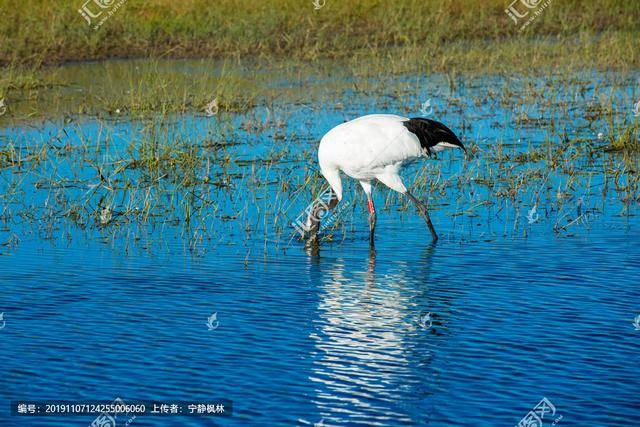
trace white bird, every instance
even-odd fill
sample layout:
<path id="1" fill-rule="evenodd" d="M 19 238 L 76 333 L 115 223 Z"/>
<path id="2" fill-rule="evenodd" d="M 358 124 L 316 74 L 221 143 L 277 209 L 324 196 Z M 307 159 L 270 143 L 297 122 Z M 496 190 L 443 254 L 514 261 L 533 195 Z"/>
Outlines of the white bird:
<path id="1" fill-rule="evenodd" d="M 341 201 L 343 195 L 340 171 L 359 181 L 367 196 L 369 210 L 370 244 L 373 248 L 376 220 L 375 209 L 371 194 L 373 180 L 377 180 L 393 190 L 405 195 L 415 204 L 419 212 L 424 218 L 435 242 L 438 238 L 430 218 L 427 208 L 410 193 L 403 183 L 399 173 L 402 167 L 408 163 L 446 148 L 458 148 L 467 151 L 456 135 L 442 123 L 426 118 L 407 118 L 395 115 L 378 114 L 364 116 L 339 125 L 328 132 L 321 140 L 318 152 L 318 159 L 322 174 L 332 188 L 332 197 L 327 206 L 316 205 L 310 211 L 307 222 L 311 243 L 317 243 L 317 235 L 323 210 L 332 209 Z"/>

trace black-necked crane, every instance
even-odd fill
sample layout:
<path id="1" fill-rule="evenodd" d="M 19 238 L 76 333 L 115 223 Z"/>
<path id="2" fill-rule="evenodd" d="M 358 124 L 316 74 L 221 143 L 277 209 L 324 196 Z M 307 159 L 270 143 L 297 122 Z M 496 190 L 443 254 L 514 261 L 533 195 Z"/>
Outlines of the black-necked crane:
<path id="1" fill-rule="evenodd" d="M 322 174 L 332 189 L 331 199 L 327 207 L 332 210 L 341 200 L 343 195 L 340 171 L 359 181 L 367 197 L 369 213 L 370 245 L 373 246 L 376 221 L 376 213 L 372 197 L 372 181 L 377 180 L 393 190 L 407 196 L 416 206 L 419 213 L 423 216 L 435 242 L 438 238 L 432 223 L 426 206 L 410 193 L 403 183 L 399 173 L 403 166 L 422 157 L 430 156 L 435 152 L 448 148 L 458 148 L 467 151 L 456 135 L 445 124 L 426 118 L 407 118 L 395 115 L 378 114 L 364 116 L 339 125 L 330 130 L 321 140 L 318 152 L 318 159 Z M 310 235 L 310 242 L 317 242 L 317 234 L 320 224 L 320 210 L 327 208 L 317 205 L 310 211 L 307 221 L 307 225 Z"/>

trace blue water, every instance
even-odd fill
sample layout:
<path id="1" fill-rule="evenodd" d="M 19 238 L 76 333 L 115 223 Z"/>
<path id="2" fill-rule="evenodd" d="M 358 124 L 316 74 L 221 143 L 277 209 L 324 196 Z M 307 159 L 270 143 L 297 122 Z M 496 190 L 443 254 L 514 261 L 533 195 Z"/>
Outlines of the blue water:
<path id="1" fill-rule="evenodd" d="M 267 425 L 380 426 L 514 426 L 546 396 L 556 411 L 544 417 L 544 426 L 637 426 L 640 413 L 638 401 L 640 333 L 632 324 L 640 312 L 640 251 L 637 200 L 623 200 L 638 189 L 611 188 L 603 195 L 604 165 L 627 169 L 618 181 L 621 187 L 632 179 L 625 175 L 639 160 L 611 153 L 590 160 L 578 156 L 573 165 L 587 172 L 569 178 L 558 170 L 533 178 L 534 163 L 506 162 L 530 181 L 513 201 L 497 196 L 506 184 L 488 190 L 479 179 L 503 170 L 482 153 L 477 160 L 464 160 L 454 154 L 410 168 L 408 176 L 417 175 L 419 194 L 430 199 L 432 220 L 443 238 L 434 246 L 424 223 L 405 202 L 378 186 L 374 195 L 379 211 L 375 252 L 368 249 L 366 210 L 356 186 L 349 186 L 345 197 L 356 201 L 338 221 L 332 241 L 323 242 L 318 253 L 306 250 L 287 226 L 312 198 L 303 185 L 314 169 L 314 143 L 321 134 L 345 117 L 373 110 L 363 99 L 354 111 L 326 111 L 311 119 L 307 110 L 290 105 L 282 133 L 303 135 L 279 149 L 271 128 L 258 135 L 240 129 L 222 150 L 241 162 L 225 166 L 211 164 L 213 180 L 232 183 L 194 192 L 217 202 L 216 207 L 202 206 L 188 225 L 183 223 L 186 195 L 178 191 L 172 176 L 152 191 L 167 202 L 142 222 L 131 216 L 100 228 L 93 220 L 75 222 L 57 215 L 96 187 L 93 169 L 71 155 L 49 158 L 41 167 L 3 170 L 3 202 L 0 256 L 0 313 L 4 313 L 0 331 L 0 426 L 88 426 L 95 416 L 21 417 L 9 415 L 9 402 L 23 400 L 209 400 L 222 398 L 234 401 L 231 418 L 137 417 L 131 426 Z M 498 118 L 510 124 L 518 112 L 490 104 L 466 115 L 466 136 L 486 154 L 495 140 L 505 140 L 511 155 L 542 146 L 551 133 L 547 129 L 490 126 Z M 3 129 L 1 138 L 28 147 L 46 143 L 56 146 L 100 139 L 101 126 L 88 119 L 75 127 L 53 123 Z M 115 157 L 141 131 L 134 123 L 116 122 L 111 129 L 112 147 L 98 155 Z M 214 137 L 220 128 L 203 118 L 186 117 L 175 133 L 187 132 L 192 142 Z M 425 194 L 424 185 L 439 170 L 453 181 L 440 192 Z M 130 196 L 141 204 L 144 191 L 112 197 L 116 213 Z M 100 186 L 86 205 L 92 215 L 99 198 L 113 195 Z M 444 121 L 459 129 L 461 122 L 453 108 L 441 112 Z M 563 117 L 576 134 L 591 135 L 594 129 L 578 127 L 571 116 Z M 74 186 L 51 187 L 50 170 Z M 136 184 L 151 178 L 136 170 L 129 172 Z M 557 201 L 558 184 L 571 195 Z M 216 312 L 218 326 L 210 330 L 207 321 Z M 497 90 L 504 82 L 487 79 L 487 86 Z M 295 191 L 279 191 L 282 181 L 290 182 Z M 230 128 L 248 116 L 229 117 Z M 465 87 L 451 97 L 469 95 Z M 593 213 L 572 224 L 585 211 Z"/>
<path id="2" fill-rule="evenodd" d="M 564 425 L 637 425 L 640 366 L 635 362 L 640 346 L 640 334 L 631 323 L 640 310 L 638 279 L 640 249 L 632 235 L 618 230 L 584 238 L 567 239 L 547 238 L 470 244 L 440 243 L 432 248 L 417 220 L 401 227 L 386 219 L 379 230 L 399 238 L 382 239 L 373 258 L 363 243 L 326 247 L 314 258 L 297 249 L 273 259 L 244 260 L 215 254 L 195 261 L 174 246 L 165 256 L 141 253 L 124 257 L 116 247 L 51 247 L 25 242 L 17 253 L 0 259 L 6 327 L 1 331 L 3 425 L 88 425 L 88 418 L 9 418 L 6 403 L 18 399 L 203 399 L 222 397 L 234 400 L 234 417 L 217 422 L 221 425 L 301 425 L 323 421 L 325 425 L 514 425 L 545 396 L 555 405 Z M 136 425 L 210 425 L 210 421 L 187 418 L 137 418 Z M 218 313 L 219 328 L 210 331 L 205 323 L 213 311 Z M 424 312 L 432 312 L 433 325 L 427 330 L 419 323 Z M 418 233 L 423 238 L 408 250 L 405 241 Z"/>

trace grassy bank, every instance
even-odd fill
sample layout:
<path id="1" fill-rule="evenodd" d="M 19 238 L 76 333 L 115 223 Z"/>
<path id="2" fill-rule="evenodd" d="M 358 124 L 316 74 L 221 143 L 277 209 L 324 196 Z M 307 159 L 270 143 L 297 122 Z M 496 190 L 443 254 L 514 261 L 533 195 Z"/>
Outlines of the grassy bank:
<path id="1" fill-rule="evenodd" d="M 329 0 L 317 11 L 311 0 L 276 0 L 269 2 L 187 0 L 179 3 L 166 0 L 127 0 L 97 29 L 92 28 L 78 12 L 84 2 L 67 1 L 6 0 L 0 3 L 0 65 L 0 97 L 10 106 L 1 121 L 9 118 L 28 119 L 45 113 L 86 114 L 201 111 L 216 97 L 222 110 L 241 111 L 282 96 L 287 89 L 273 86 L 274 78 L 286 79 L 289 85 L 319 86 L 313 79 L 322 80 L 327 91 L 388 89 L 399 75 L 441 73 L 451 76 L 451 82 L 461 73 L 526 74 L 530 75 L 571 73 L 581 70 L 634 70 L 640 66 L 640 51 L 637 47 L 640 36 L 640 3 L 609 0 L 598 2 L 554 1 L 542 9 L 534 21 L 522 31 L 523 19 L 516 24 L 505 12 L 508 2 L 497 0 L 379 2 L 372 0 L 345 2 Z M 80 61 L 133 57 L 157 59 L 123 71 L 96 65 L 85 72 L 69 66 L 63 68 L 46 66 Z M 179 66 L 172 70 L 157 64 L 169 58 L 203 58 L 196 70 Z M 117 1 L 101 0 L 116 5 Z"/>
<path id="2" fill-rule="evenodd" d="M 316 10 L 311 0 L 275 0 L 264 2 L 241 0 L 184 0 L 180 2 L 165 0 L 128 0 L 96 31 L 77 13 L 83 4 L 83 0 L 4 0 L 0 5 L 0 64 L 35 65 L 119 57 L 290 57 L 307 60 L 322 58 L 349 58 L 355 53 L 398 47 L 420 54 L 421 63 L 446 64 L 452 54 L 445 47 L 455 41 L 454 49 L 470 43 L 474 48 L 490 41 L 489 49 L 501 52 L 526 41 L 540 39 L 561 44 L 567 39 L 592 40 L 597 48 L 611 44 L 616 49 L 628 48 L 639 39 L 640 3 L 617 0 L 591 1 L 566 0 L 551 2 L 524 32 L 505 14 L 508 0 L 415 0 L 392 2 L 373 0 L 347 1 L 326 0 L 325 6 Z M 616 63 L 638 63 L 637 49 L 625 49 Z M 575 49 L 590 51 L 590 47 L 575 45 Z M 101 0 L 106 3 L 117 4 L 115 0 Z"/>

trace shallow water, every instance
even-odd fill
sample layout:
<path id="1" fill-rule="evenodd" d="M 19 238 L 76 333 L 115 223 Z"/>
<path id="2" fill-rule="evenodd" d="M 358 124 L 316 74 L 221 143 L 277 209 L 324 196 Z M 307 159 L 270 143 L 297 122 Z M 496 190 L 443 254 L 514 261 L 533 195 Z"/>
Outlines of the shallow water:
<path id="1" fill-rule="evenodd" d="M 0 330 L 0 424 L 39 426 L 88 425 L 94 417 L 17 418 L 9 415 L 8 402 L 23 399 L 107 400 L 233 400 L 233 416 L 225 419 L 137 417 L 132 426 L 176 425 L 477 426 L 516 425 L 544 396 L 556 407 L 543 424 L 637 426 L 640 334 L 632 322 L 640 313 L 640 249 L 638 242 L 637 191 L 633 179 L 639 159 L 616 153 L 591 155 L 562 153 L 558 162 L 576 168 L 547 168 L 544 160 L 515 161 L 518 154 L 558 147 L 555 132 L 543 123 L 514 125 L 522 111 L 495 99 L 511 80 L 488 76 L 452 89 L 437 75 L 403 97 L 382 102 L 383 98 L 346 93 L 334 103 L 350 106 L 346 109 L 289 104 L 211 119 L 195 115 L 172 117 L 161 140 L 198 148 L 208 160 L 212 184 L 180 187 L 182 172 L 169 169 L 155 176 L 137 168 L 125 172 L 135 188 L 116 189 L 125 177 L 118 168 L 130 145 L 142 141 L 150 125 L 125 119 L 106 123 L 91 119 L 7 127 L 0 131 L 1 143 L 23 147 L 24 154 L 46 144 L 53 153 L 40 166 L 2 169 L 3 206 L 0 258 L 0 312 L 4 312 L 4 328 Z M 372 112 L 393 112 L 432 95 L 439 119 L 461 132 L 478 150 L 475 158 L 464 160 L 455 152 L 410 167 L 406 178 L 432 206 L 432 219 L 443 238 L 433 246 L 424 223 L 405 202 L 379 186 L 374 193 L 379 212 L 375 253 L 368 249 L 366 213 L 358 187 L 350 184 L 344 198 L 352 203 L 326 232 L 334 235 L 315 252 L 306 251 L 289 225 L 323 185 L 315 174 L 314 151 L 320 135 L 346 118 Z M 572 109 L 555 102 L 527 105 L 528 116 L 557 120 L 573 138 L 582 137 L 596 148 L 605 145 L 594 136 L 600 128 L 582 123 L 588 92 Z M 109 190 L 86 160 L 99 160 L 114 177 Z M 99 225 L 94 218 L 107 199 L 114 220 Z M 526 180 L 513 199 L 499 195 L 518 180 Z M 498 161 L 492 152 L 499 141 L 509 158 Z M 631 96 L 631 85 L 621 85 L 620 100 Z M 74 155 L 85 140 L 92 155 Z M 442 189 L 428 186 L 440 170 Z M 217 328 L 210 331 L 206 321 L 217 312 Z M 588 79 L 603 82 L 621 76 L 595 75 Z M 64 213 L 82 203 L 78 217 Z M 151 197 L 155 205 L 146 212 L 143 202 Z M 622 171 L 615 186 L 612 182 L 613 171 Z M 617 114 L 628 114 L 621 100 Z M 483 185 L 490 175 L 499 184 Z M 134 206 L 148 215 L 131 214 Z"/>

